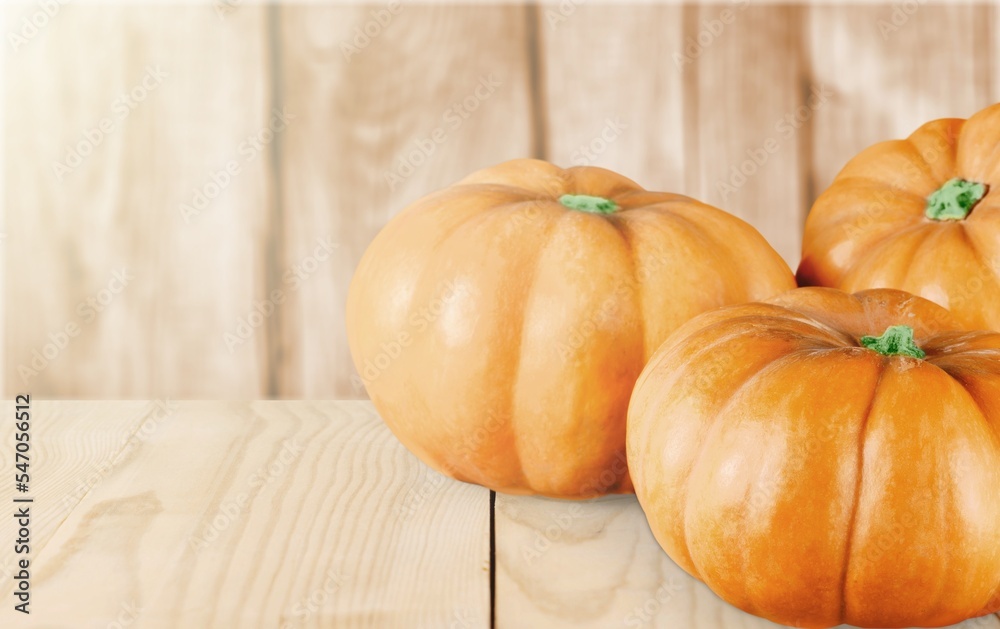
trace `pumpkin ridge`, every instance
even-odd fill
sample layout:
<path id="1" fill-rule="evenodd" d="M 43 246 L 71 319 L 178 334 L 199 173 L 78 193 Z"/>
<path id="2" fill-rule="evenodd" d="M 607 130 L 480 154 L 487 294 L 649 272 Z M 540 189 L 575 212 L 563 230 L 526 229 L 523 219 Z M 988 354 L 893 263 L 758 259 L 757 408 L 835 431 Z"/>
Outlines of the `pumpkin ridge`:
<path id="1" fill-rule="evenodd" d="M 840 284 L 844 285 L 844 279 L 849 277 L 867 268 L 872 268 L 871 260 L 875 259 L 877 255 L 883 253 L 904 236 L 924 229 L 928 232 L 921 239 L 919 244 L 915 247 L 914 252 L 910 257 L 911 261 L 916 257 L 916 253 L 924 247 L 927 241 L 935 236 L 935 226 L 925 222 L 919 222 L 898 232 L 890 233 L 878 240 L 876 245 L 870 248 L 845 269 Z M 906 264 L 906 269 L 902 279 L 892 283 L 894 287 L 906 286 L 906 281 L 910 276 L 913 263 Z"/>
<path id="2" fill-rule="evenodd" d="M 461 232 L 483 226 L 491 220 L 497 220 L 501 211 L 507 214 L 515 212 L 518 207 L 526 203 L 534 203 L 533 198 L 505 204 L 490 211 L 480 211 L 472 213 L 453 227 L 432 246 L 427 249 L 434 253 L 428 257 L 420 274 L 414 284 L 413 298 L 422 293 L 428 271 L 434 268 L 440 256 L 449 257 L 449 244 L 459 236 Z M 468 474 L 462 472 L 464 482 L 473 482 L 478 484 L 481 482 L 478 478 L 474 479 Z M 524 479 L 519 458 L 515 468 L 520 478 Z M 412 314 L 408 313 L 408 317 Z"/>
<path id="3" fill-rule="evenodd" d="M 546 221 L 546 236 L 545 243 L 534 251 L 534 258 L 528 266 L 531 270 L 531 277 L 522 294 L 522 307 L 518 309 L 520 315 L 518 323 L 517 332 L 514 337 L 518 346 L 517 351 L 517 358 L 513 365 L 508 410 L 511 425 L 515 422 L 514 412 L 518 396 L 517 392 L 521 369 L 524 358 L 524 329 L 528 311 L 527 304 L 531 303 L 533 293 L 535 288 L 539 261 L 551 242 L 556 225 L 563 219 L 565 215 L 556 215 L 550 220 Z M 528 488 L 535 490 L 533 483 L 527 476 L 523 467 L 522 459 L 518 437 L 519 431 L 513 426 L 509 426 L 508 430 L 512 433 L 511 444 L 511 454 L 521 479 Z M 516 277 L 512 273 L 510 277 Z"/>
<path id="4" fill-rule="evenodd" d="M 958 150 L 966 133 L 973 134 L 969 129 L 980 124 L 980 121 L 984 118 L 988 118 L 985 114 L 996 108 L 996 104 L 973 114 L 969 119 L 967 119 L 956 141 L 956 167 L 958 167 Z M 982 161 L 982 170 L 988 172 L 994 170 L 1000 160 L 1000 143 L 997 143 L 990 151 L 989 155 Z M 974 134 L 982 134 L 983 130 L 975 129 Z"/>
<path id="5" fill-rule="evenodd" d="M 880 223 L 900 221 L 904 218 L 910 221 L 923 222 L 924 216 L 923 212 L 927 202 L 927 197 L 891 185 L 879 180 L 857 175 L 852 175 L 841 179 L 837 179 L 817 197 L 806 219 L 806 223 L 820 221 L 821 225 L 817 228 L 821 232 L 839 228 L 846 222 L 858 220 L 864 213 L 869 211 L 870 203 L 863 200 L 854 199 L 852 204 L 846 203 L 842 197 L 850 197 L 860 194 L 878 197 L 879 205 L 899 217 L 880 217 L 876 222 Z"/>
<path id="6" fill-rule="evenodd" d="M 937 180 L 932 169 L 927 163 L 923 156 L 919 147 L 908 138 L 885 140 L 872 144 L 850 159 L 834 178 L 834 183 L 854 177 L 874 181 L 891 189 L 894 188 L 893 183 L 897 183 L 896 188 L 904 189 L 904 185 L 899 185 L 898 180 L 892 182 L 874 177 L 871 173 L 877 172 L 869 166 L 894 158 L 901 160 L 917 169 L 916 177 L 910 177 L 905 180 L 905 188 L 912 188 L 924 181 L 930 183 Z"/>
<path id="7" fill-rule="evenodd" d="M 699 360 L 706 354 L 713 352 L 720 346 L 742 337 L 741 331 L 735 331 L 712 339 L 687 356 L 678 364 L 683 365 Z M 659 395 L 655 397 L 650 396 L 645 399 L 647 406 L 654 407 L 660 405 L 664 396 L 673 388 L 682 376 L 680 369 L 674 371 L 672 376 L 662 382 L 657 390 Z M 637 381 L 636 390 L 640 382 L 644 382 L 654 374 L 659 366 L 672 354 L 673 348 L 664 352 L 658 350 L 649 362 Z M 627 434 L 631 429 L 632 404 L 630 400 L 627 416 Z M 715 325 L 725 324 L 724 320 Z"/>
<path id="8" fill-rule="evenodd" d="M 1000 284 L 1000 279 L 990 263 L 987 260 L 978 243 L 975 238 L 973 238 L 965 221 L 959 223 L 962 236 L 970 249 L 976 261 L 993 279 L 995 284 Z"/>
<path id="9" fill-rule="evenodd" d="M 647 340 L 647 329 L 642 291 L 642 284 L 639 280 L 637 266 L 637 255 L 632 241 L 630 224 L 627 219 L 617 213 L 623 209 L 619 206 L 617 211 L 607 216 L 608 221 L 621 237 L 628 254 L 632 279 L 633 293 L 637 316 L 637 322 L 641 347 L 641 360 L 636 379 L 641 375 L 645 366 L 651 358 L 651 354 Z M 621 452 L 625 455 L 626 465 L 626 472 L 624 477 L 619 481 L 619 485 L 626 480 L 634 487 L 634 483 L 627 465 L 627 448 L 624 444 Z M 623 419 L 623 433 L 627 434 L 628 405 L 626 402 L 625 413 Z M 631 391 L 627 397 L 631 398 Z"/>
<path id="10" fill-rule="evenodd" d="M 707 215 L 711 216 L 709 220 L 724 224 L 745 226 L 751 229 L 742 233 L 739 244 L 751 247 L 768 242 L 757 229 L 741 218 L 709 205 L 697 201 L 693 204 L 683 204 L 676 210 L 666 208 L 665 214 L 670 214 L 686 227 L 689 233 L 697 233 L 711 245 L 706 250 L 712 252 L 732 250 L 734 243 L 725 240 L 718 234 L 690 216 L 692 206 L 697 207 L 702 219 Z M 742 292 L 737 299 L 730 299 L 732 303 L 759 301 L 774 296 L 773 288 L 765 293 L 761 293 L 761 284 L 771 285 L 771 281 L 762 279 L 770 276 L 770 269 L 763 271 L 764 266 L 773 267 L 776 260 L 783 267 L 787 266 L 780 254 L 772 250 L 774 258 L 752 267 L 745 264 L 742 259 L 727 255 L 714 258 L 721 267 L 732 271 L 743 280 L 740 286 Z M 790 278 L 788 291 L 796 287 L 794 274 Z M 733 293 L 727 293 L 731 298 Z M 727 284 L 726 289 L 731 289 Z"/>
<path id="11" fill-rule="evenodd" d="M 704 457 L 710 443 L 717 432 L 722 421 L 721 417 L 732 405 L 741 392 L 753 383 L 774 371 L 785 361 L 799 352 L 799 348 L 791 348 L 787 352 L 777 356 L 758 371 L 748 374 L 747 378 L 738 384 L 729 395 L 727 400 L 714 411 L 711 418 L 703 440 L 699 444 L 684 484 L 683 497 L 681 501 L 683 505 L 682 520 L 684 524 L 683 530 L 684 542 L 687 554 L 692 566 L 697 574 L 693 575 L 714 590 L 706 581 L 691 549 L 690 543 L 691 535 L 688 524 L 688 513 L 690 512 L 692 496 L 690 489 L 692 476 Z"/>
<path id="12" fill-rule="evenodd" d="M 661 349 L 672 348 L 691 342 L 696 335 L 728 328 L 737 328 L 736 332 L 702 348 L 706 349 L 713 348 L 721 342 L 747 335 L 748 331 L 741 325 L 747 321 L 782 326 L 769 329 L 780 330 L 789 336 L 804 339 L 810 338 L 814 343 L 819 340 L 826 341 L 828 345 L 796 348 L 794 351 L 804 350 L 825 349 L 831 350 L 857 347 L 856 340 L 850 335 L 828 326 L 804 313 L 789 308 L 785 306 L 768 302 L 759 302 L 784 310 L 787 314 L 764 314 L 751 312 L 728 317 L 698 328 L 691 333 L 670 343 L 661 345 Z M 808 336 L 802 331 L 783 327 L 792 323 L 800 324 L 811 328 L 818 334 Z M 738 304 L 730 308 L 738 308 L 746 304 Z M 659 350 L 654 354 L 660 354 Z"/>
<path id="13" fill-rule="evenodd" d="M 429 196 L 447 192 L 452 193 L 457 197 L 472 194 L 481 194 L 491 192 L 502 192 L 523 198 L 519 200 L 512 200 L 496 205 L 493 209 L 526 202 L 559 203 L 559 197 L 547 191 L 540 191 L 507 183 L 475 182 L 457 183 L 447 188 L 430 194 Z M 407 210 L 414 206 L 408 206 Z M 417 202 L 425 200 L 421 199 Z"/>
<path id="14" fill-rule="evenodd" d="M 928 227 L 928 223 L 922 220 L 919 220 L 897 231 L 891 231 L 881 236 L 871 243 L 869 243 L 868 251 L 858 258 L 856 262 L 849 267 L 847 271 L 853 270 L 857 266 L 862 266 L 869 256 L 873 257 L 877 249 L 881 249 L 886 243 L 899 238 L 921 228 Z"/>
<path id="15" fill-rule="evenodd" d="M 552 197 L 554 193 L 551 188 L 557 187 L 565 180 L 565 170 L 544 160 L 533 158 L 515 158 L 488 167 L 482 168 L 468 174 L 449 187 L 472 185 L 491 185 L 506 186 L 527 190 L 538 194 L 538 190 L 520 185 L 514 182 L 524 180 L 529 183 L 543 189 L 544 196 Z"/>
<path id="16" fill-rule="evenodd" d="M 656 212 L 662 216 L 669 217 L 674 224 L 689 235 L 697 236 L 698 240 L 706 244 L 705 249 L 706 254 L 710 253 L 714 254 L 718 249 L 719 243 L 714 234 L 710 231 L 701 227 L 696 221 L 692 220 L 681 211 L 677 211 L 669 208 L 664 208 Z M 713 267 L 724 260 L 722 258 L 712 255 L 711 259 Z M 656 228 L 663 229 L 658 224 Z"/>
<path id="17" fill-rule="evenodd" d="M 906 188 L 891 185 L 882 180 L 861 174 L 854 174 L 841 177 L 837 176 L 827 189 L 828 190 L 836 186 L 844 186 L 849 187 L 857 184 L 857 182 L 864 182 L 877 189 L 885 189 L 898 196 L 908 197 L 922 205 L 926 202 L 926 197 L 918 194 Z M 826 192 L 825 190 L 820 196 Z"/>
<path id="18" fill-rule="evenodd" d="M 924 198 L 913 195 L 914 211 L 910 213 L 906 208 L 897 206 L 892 217 L 883 217 L 872 225 L 862 229 L 857 225 L 864 218 L 867 207 L 861 200 L 845 206 L 838 195 L 852 193 L 853 185 L 842 185 L 841 180 L 836 180 L 815 202 L 807 218 L 803 234 L 802 255 L 796 275 L 800 285 L 839 286 L 860 261 L 886 242 L 902 237 L 913 229 L 928 224 L 923 214 Z M 825 276 L 830 272 L 821 273 L 816 269 L 810 270 L 810 266 L 822 267 L 830 265 L 829 251 L 844 243 L 851 243 L 857 252 L 843 268 L 837 267 L 834 280 Z M 879 189 L 890 189 L 879 183 L 880 188 L 866 189 L 865 194 L 877 195 Z M 900 209 L 908 214 L 895 216 Z M 863 241 L 864 247 L 856 246 L 859 240 Z M 875 231 L 874 235 L 869 236 L 868 231 Z"/>
<path id="19" fill-rule="evenodd" d="M 624 212 L 636 210 L 649 210 L 658 214 L 673 213 L 669 206 L 673 204 L 702 204 L 694 198 L 681 194 L 648 190 L 639 188 L 639 189 L 625 191 L 615 195 L 622 207 L 620 212 Z M 637 202 L 634 197 L 640 197 Z"/>
<path id="20" fill-rule="evenodd" d="M 848 624 L 847 595 L 847 586 L 850 573 L 850 561 L 855 533 L 863 483 L 864 454 L 867 437 L 867 429 L 874 406 L 885 371 L 888 357 L 883 357 L 877 378 L 872 390 L 872 395 L 859 428 L 858 458 L 855 490 L 848 527 L 846 534 L 845 555 L 843 562 L 840 595 L 841 603 L 840 624 Z"/>
<path id="21" fill-rule="evenodd" d="M 940 225 L 930 226 L 929 232 L 919 245 L 915 248 L 901 280 L 894 283 L 903 289 L 915 295 L 919 295 L 919 288 L 913 288 L 909 280 L 913 274 L 913 270 L 916 265 L 915 262 L 923 257 L 923 253 L 927 250 L 933 251 L 935 242 L 948 234 L 952 224 L 947 225 Z M 961 224 L 956 226 L 961 228 Z"/>
<path id="22" fill-rule="evenodd" d="M 438 234 L 434 243 L 419 250 L 432 254 L 445 248 L 446 244 L 455 234 L 466 226 L 470 220 L 483 217 L 483 213 L 473 211 L 450 227 L 442 233 Z M 424 258 L 422 269 L 415 276 L 413 284 L 414 288 L 405 307 L 405 315 L 408 319 L 412 314 L 411 309 L 420 290 L 424 284 L 428 273 L 432 266 L 434 255 Z M 359 262 L 349 289 L 349 294 L 355 283 L 355 278 L 360 277 L 361 273 L 369 262 L 369 254 L 367 250 Z M 371 246 L 379 245 L 393 233 L 382 232 L 378 234 Z M 359 285 L 357 290 L 367 290 Z M 397 223 L 401 228 L 407 224 Z M 399 216 L 403 216 L 402 211 Z"/>
<path id="23" fill-rule="evenodd" d="M 926 236 L 914 250 L 902 278 L 898 284 L 902 287 L 907 287 L 911 286 L 910 279 L 913 274 L 914 262 L 921 258 L 921 254 L 927 250 L 934 250 L 933 244 L 947 233 L 945 228 L 929 230 Z M 901 288 L 916 295 L 919 294 L 918 290 Z"/>
<path id="24" fill-rule="evenodd" d="M 741 323 L 745 320 L 751 320 L 758 323 L 765 322 L 770 325 L 777 324 L 781 325 L 790 322 L 802 324 L 821 334 L 807 336 L 803 333 L 794 329 L 781 330 L 791 335 L 804 340 L 808 338 L 813 341 L 823 340 L 829 342 L 828 346 L 803 347 L 799 349 L 839 349 L 856 347 L 855 339 L 849 335 L 823 323 L 804 313 L 788 309 L 790 314 L 796 315 L 794 319 L 776 314 L 772 315 L 745 315 L 728 319 L 723 323 L 734 324 Z M 775 331 L 781 328 L 769 327 L 768 331 Z M 746 334 L 745 330 L 741 333 Z"/>
<path id="25" fill-rule="evenodd" d="M 796 316 L 802 318 L 797 320 L 812 326 L 823 332 L 844 342 L 844 346 L 849 347 L 857 347 L 856 339 L 851 335 L 804 312 L 783 304 L 775 304 L 768 302 L 783 309 Z M 779 320 L 783 318 L 777 315 L 773 316 Z M 759 315 L 753 318 L 759 319 Z"/>
<path id="26" fill-rule="evenodd" d="M 939 365 L 928 359 L 927 363 L 943 372 L 949 377 L 957 382 L 964 391 L 971 399 L 973 404 L 980 412 L 980 418 L 985 424 L 988 432 L 995 437 L 994 442 L 1000 452 L 1000 420 L 996 421 L 996 426 L 987 417 L 984 409 L 989 405 L 984 405 L 981 399 L 969 386 L 970 381 L 978 374 L 965 372 L 960 365 Z M 979 354 L 986 352 L 993 354 L 1000 362 L 1000 351 L 993 349 L 977 349 L 975 350 L 959 350 L 952 352 L 952 356 L 970 353 Z M 1000 585 L 997 592 L 1000 593 Z"/>
<path id="27" fill-rule="evenodd" d="M 984 170 L 988 172 L 996 172 L 1000 164 L 1000 143 L 998 143 L 992 150 L 989 156 L 984 161 Z"/>
<path id="28" fill-rule="evenodd" d="M 512 406 L 517 398 L 517 391 L 524 354 L 522 350 L 524 337 L 524 322 L 531 308 L 535 293 L 538 263 L 550 249 L 553 245 L 553 241 L 562 224 L 580 219 L 578 212 L 566 210 L 554 215 L 548 224 L 545 242 L 534 251 L 533 258 L 531 282 L 527 286 L 522 294 L 522 315 L 517 340 L 519 347 L 515 368 L 511 398 Z M 514 453 L 517 458 L 524 484 L 533 492 L 552 496 L 547 492 L 539 492 L 534 481 L 523 468 L 519 437 L 526 432 L 518 430 L 512 413 L 511 418 L 513 436 L 512 443 Z M 573 408 L 579 407 L 578 403 L 573 399 Z M 597 223 L 614 223 L 609 220 Z M 625 452 L 623 441 L 621 451 Z M 584 496 L 588 498 L 594 496 Z"/>
<path id="29" fill-rule="evenodd" d="M 923 148 L 913 141 L 913 136 L 930 125 L 932 125 L 938 120 L 934 120 L 923 124 L 919 127 L 902 141 L 909 147 L 916 156 L 916 161 L 919 165 L 921 169 L 921 173 L 931 182 L 938 181 L 934 167 L 926 158 Z M 957 159 L 957 138 L 955 143 L 951 148 Z M 911 180 L 907 180 L 907 185 L 912 188 L 914 185 Z"/>
<path id="30" fill-rule="evenodd" d="M 650 222 L 645 228 L 662 233 L 666 233 L 673 237 L 679 233 L 686 237 L 695 237 L 701 241 L 708 240 L 707 244 L 717 244 L 714 239 L 710 240 L 707 232 L 698 229 L 694 222 L 679 212 L 667 208 L 663 208 L 658 206 L 645 206 L 631 210 L 632 216 L 636 221 L 647 212 L 658 219 Z M 655 347 L 649 348 L 645 336 L 645 329 L 643 329 L 643 339 L 644 357 L 648 360 L 655 354 L 659 348 L 664 346 L 667 340 L 680 326 L 669 334 Z M 630 219 L 624 216 L 618 217 L 628 225 L 627 229 L 631 229 Z M 712 269 L 716 268 L 716 259 L 712 258 Z M 637 261 L 633 256 L 633 267 L 634 271 Z M 638 305 L 642 306 L 643 302 L 639 300 Z M 645 320 L 642 324 L 645 328 Z"/>
<path id="31" fill-rule="evenodd" d="M 966 119 L 945 117 L 931 120 L 923 124 L 913 131 L 906 139 L 915 146 L 931 173 L 939 179 L 945 180 L 951 178 L 944 173 L 954 173 L 957 162 L 958 139 L 965 124 Z M 938 150 L 943 147 L 944 160 L 939 159 L 943 156 L 937 154 Z M 931 160 L 926 157 L 935 156 Z"/>
<path id="32" fill-rule="evenodd" d="M 630 264 L 634 297 L 639 318 L 638 323 L 640 335 L 642 342 L 642 355 L 645 363 L 649 361 L 650 355 L 646 335 L 646 325 L 643 306 L 642 285 L 638 277 L 636 253 L 631 236 L 631 228 L 626 219 L 613 215 L 608 215 L 609 222 L 618 232 L 621 237 L 627 251 Z"/>

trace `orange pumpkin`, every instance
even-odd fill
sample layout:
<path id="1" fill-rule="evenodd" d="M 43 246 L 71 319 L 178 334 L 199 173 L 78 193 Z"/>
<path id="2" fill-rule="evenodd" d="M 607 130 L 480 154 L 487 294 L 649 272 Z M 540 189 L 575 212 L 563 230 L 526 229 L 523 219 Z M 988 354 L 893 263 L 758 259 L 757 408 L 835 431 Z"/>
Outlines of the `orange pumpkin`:
<path id="1" fill-rule="evenodd" d="M 794 286 L 791 270 L 750 225 L 722 211 L 680 195 L 647 191 L 622 176 L 601 168 L 577 167 L 564 170 L 539 160 L 516 160 L 480 171 L 407 207 L 381 231 L 364 254 L 350 286 L 347 307 L 348 340 L 355 365 L 377 410 L 404 445 L 435 470 L 506 493 L 578 498 L 633 491 L 626 467 L 624 446 L 625 414 L 633 383 L 650 355 L 672 330 L 696 314 L 726 304 L 765 298 Z"/>
<path id="2" fill-rule="evenodd" d="M 675 562 L 734 606 L 777 622 L 800 627 L 828 627 L 842 623 L 871 627 L 943 626 L 1000 609 L 1000 333 L 963 331 L 949 312 L 926 300 L 892 289 L 875 289 L 851 295 L 831 288 L 800 288 L 761 303 L 739 305 L 700 315 L 677 330 L 653 357 L 638 380 L 628 413 L 628 459 L 637 496 L 657 540 Z"/>
<path id="3" fill-rule="evenodd" d="M 882 142 L 867 149 L 851 160 L 814 204 L 806 222 L 801 263 L 797 274 L 800 285 L 834 286 L 850 292 L 871 288 L 885 287 L 903 289 L 949 308 L 964 323 L 975 328 L 1000 329 L 1000 174 L 1000 104 L 984 109 L 967 120 L 943 119 L 925 124 L 905 140 Z"/>

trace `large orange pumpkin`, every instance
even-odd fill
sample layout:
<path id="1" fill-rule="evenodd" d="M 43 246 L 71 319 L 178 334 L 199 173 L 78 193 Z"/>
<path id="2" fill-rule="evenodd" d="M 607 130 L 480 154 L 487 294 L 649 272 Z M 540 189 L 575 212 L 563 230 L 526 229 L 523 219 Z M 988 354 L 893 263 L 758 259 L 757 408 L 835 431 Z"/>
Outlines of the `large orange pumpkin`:
<path id="1" fill-rule="evenodd" d="M 653 357 L 637 383 L 628 414 L 628 459 L 637 496 L 658 541 L 674 561 L 734 606 L 777 622 L 801 627 L 828 627 L 842 623 L 870 627 L 944 626 L 1000 609 L 1000 333 L 963 331 L 949 312 L 928 301 L 897 290 L 878 289 L 851 294 L 828 288 L 800 288 L 763 303 L 739 305 L 700 315 L 677 330 Z"/>
<path id="2" fill-rule="evenodd" d="M 727 213 L 680 195 L 646 191 L 621 175 L 593 166 L 562 169 L 539 160 L 515 160 L 474 173 L 455 185 L 424 197 L 405 209 L 381 231 L 365 253 L 352 280 L 347 305 L 348 338 L 354 362 L 375 407 L 403 444 L 434 468 L 453 477 L 509 493 L 578 498 L 632 490 L 625 461 L 625 414 L 632 387 L 647 359 L 668 334 L 692 316 L 718 306 L 768 297 L 795 286 L 791 270 L 752 227 Z"/>
<path id="3" fill-rule="evenodd" d="M 963 322 L 976 328 L 1000 330 L 1000 103 L 983 110 L 968 119 L 942 119 L 925 124 L 905 140 L 883 142 L 866 149 L 848 163 L 814 205 L 806 222 L 802 260 L 797 273 L 800 285 L 832 286 L 851 292 L 869 288 L 886 287 L 906 290 L 949 308 Z"/>

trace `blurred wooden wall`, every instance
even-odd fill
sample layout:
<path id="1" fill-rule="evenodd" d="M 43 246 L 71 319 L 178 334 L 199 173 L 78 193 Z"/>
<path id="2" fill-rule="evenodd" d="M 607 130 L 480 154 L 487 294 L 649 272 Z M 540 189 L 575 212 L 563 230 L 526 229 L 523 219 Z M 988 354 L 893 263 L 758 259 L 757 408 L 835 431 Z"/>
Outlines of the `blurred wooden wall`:
<path id="1" fill-rule="evenodd" d="M 911 3 L 811 7 L 738 2 L 718 5 L 579 4 L 265 6 L 217 0 L 176 6 L 64 6 L 43 21 L 35 4 L 6 8 L 6 31 L 21 36 L 7 42 L 4 64 L 4 376 L 7 397 L 22 391 L 60 398 L 363 398 L 353 379 L 342 320 L 346 291 L 354 266 L 376 232 L 407 203 L 480 167 L 519 156 L 542 157 L 563 165 L 590 163 L 615 169 L 651 188 L 686 193 L 740 215 L 756 226 L 793 267 L 798 261 L 801 226 L 811 201 L 850 156 L 875 141 L 904 136 L 927 119 L 967 115 L 1000 98 L 999 12 L 995 4 L 948 6 Z M 447 138 L 410 171 L 400 163 L 439 127 Z M 762 163 L 746 181 L 731 180 L 732 170 L 755 154 Z M 196 191 L 215 197 L 194 209 Z M 33 33 L 23 19 L 46 22 Z M 67 152 L 83 143 L 79 162 Z M 281 304 L 262 304 L 280 290 Z"/>

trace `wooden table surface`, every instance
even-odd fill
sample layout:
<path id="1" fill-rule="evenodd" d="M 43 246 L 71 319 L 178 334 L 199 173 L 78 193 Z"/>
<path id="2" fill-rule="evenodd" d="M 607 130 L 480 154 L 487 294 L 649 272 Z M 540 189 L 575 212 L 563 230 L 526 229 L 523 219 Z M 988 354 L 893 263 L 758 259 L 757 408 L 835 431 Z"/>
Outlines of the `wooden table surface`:
<path id="1" fill-rule="evenodd" d="M 643 627 L 748 629 L 777 626 L 731 608 L 673 564 L 655 543 L 634 496 L 621 496 L 583 503 L 497 495 L 493 506 L 489 490 L 450 480 L 426 468 L 397 442 L 367 402 L 176 402 L 170 401 L 34 402 L 32 406 L 31 616 L 13 611 L 15 519 L 0 516 L 0 627 L 90 628 L 159 627 L 331 627 L 480 628 Z M 0 464 L 13 475 L 13 405 L 6 401 L 0 431 Z M 1000 618 L 991 616 L 965 622 L 962 628 L 1000 629 Z M 13 514 L 13 482 L 2 481 L 0 499 Z"/>

